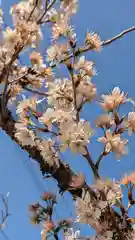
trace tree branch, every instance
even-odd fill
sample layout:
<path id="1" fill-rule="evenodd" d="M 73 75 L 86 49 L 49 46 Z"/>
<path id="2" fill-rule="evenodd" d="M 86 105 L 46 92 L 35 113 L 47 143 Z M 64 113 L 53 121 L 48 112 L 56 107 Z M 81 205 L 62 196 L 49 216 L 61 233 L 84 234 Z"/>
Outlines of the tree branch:
<path id="1" fill-rule="evenodd" d="M 45 10 L 41 17 L 39 18 L 39 20 L 37 21 L 37 24 L 41 24 L 42 20 L 46 14 L 51 8 L 55 4 L 56 0 L 52 0 L 52 1 L 49 6 L 47 6 L 47 8 L 45 7 Z M 47 5 L 48 5 L 48 4 Z"/>
<path id="2" fill-rule="evenodd" d="M 130 32 L 135 31 L 135 26 L 131 26 L 133 27 L 124 30 L 117 35 L 110 39 L 103 41 L 102 46 L 108 45 L 115 41 L 119 39 L 123 36 Z"/>
<path id="3" fill-rule="evenodd" d="M 5 198 L 2 194 L 1 198 L 4 205 L 4 207 L 5 211 L 2 210 L 1 213 L 2 216 L 0 217 L 2 218 L 1 221 L 0 226 L 0 230 L 2 230 L 4 226 L 6 221 L 10 214 L 9 215 L 8 204 L 8 197 Z"/>
<path id="4" fill-rule="evenodd" d="M 1 129 L 5 131 L 13 141 L 17 143 L 20 147 L 28 153 L 31 158 L 39 163 L 40 167 L 40 169 L 43 175 L 46 173 L 47 173 L 55 179 L 58 183 L 58 187 L 60 188 L 60 192 L 68 191 L 69 187 L 70 188 L 69 184 L 71 181 L 74 175 L 76 175 L 70 168 L 68 164 L 65 163 L 59 159 L 59 167 L 54 164 L 54 166 L 51 166 L 46 162 L 45 161 L 41 155 L 39 150 L 34 146 L 35 147 L 28 146 L 24 146 L 22 147 L 15 136 L 15 131 L 16 133 L 15 127 L 15 123 L 16 123 L 12 116 L 11 112 L 8 109 L 6 118 L 3 118 L 1 111 L 1 98 L 0 100 L 0 125 Z M 69 190 L 69 191 L 73 196 L 74 197 L 81 197 L 82 193 L 82 188 L 77 190 L 75 189 Z"/>
<path id="5" fill-rule="evenodd" d="M 131 26 L 133 27 L 124 30 L 112 38 L 107 40 L 104 40 L 102 43 L 103 48 L 105 46 L 106 46 L 119 39 L 130 32 L 135 31 L 135 26 Z M 90 51 L 90 50 L 89 46 L 82 46 L 78 48 L 75 53 L 75 56 L 79 56 L 84 53 Z M 63 63 L 67 60 L 71 59 L 73 56 L 72 52 L 71 54 L 70 54 L 66 57 L 59 62 L 62 63 Z M 54 64 L 51 66 L 52 68 L 56 67 L 56 64 Z"/>
<path id="6" fill-rule="evenodd" d="M 87 148 L 86 149 L 86 155 L 83 155 L 87 160 L 91 168 L 94 175 L 95 179 L 99 179 L 100 177 L 98 173 L 98 172 L 97 168 L 96 168 L 94 163 Z"/>
<path id="7" fill-rule="evenodd" d="M 41 92 L 37 90 L 32 89 L 27 87 L 24 87 L 25 90 L 35 94 L 37 94 L 41 96 L 48 97 L 49 95 L 49 94 L 45 92 Z"/>
<path id="8" fill-rule="evenodd" d="M 39 150 L 38 150 L 35 145 L 34 147 L 28 146 L 24 146 L 22 147 L 20 143 L 18 141 L 15 136 L 15 123 L 16 123 L 12 116 L 10 111 L 8 109 L 7 111 L 8 113 L 6 118 L 3 118 L 2 114 L 1 113 L 1 98 L 0 101 L 0 125 L 1 129 L 5 131 L 13 141 L 17 143 L 22 149 L 28 153 L 31 158 L 39 163 L 40 167 L 40 169 L 43 175 L 47 173 L 56 180 L 60 189 L 60 193 L 62 193 L 65 191 L 69 191 L 71 194 L 74 200 L 78 197 L 82 198 L 82 191 L 85 190 L 85 192 L 89 192 L 90 196 L 96 200 L 96 195 L 94 191 L 85 183 L 83 188 L 77 189 L 71 189 L 69 185 L 74 175 L 75 177 L 76 175 L 67 164 L 63 162 L 59 159 L 59 167 L 54 164 L 55 165 L 50 167 L 50 166 L 42 157 Z M 95 165 L 92 160 L 88 152 L 86 156 L 84 156 L 88 161 L 93 171 L 95 177 L 99 179 L 99 176 L 96 170 Z M 112 209 L 113 212 L 116 217 L 118 222 L 121 221 L 121 217 L 116 211 Z M 108 217 L 108 212 L 104 212 L 103 217 Z M 131 230 L 129 224 L 128 230 Z"/>
<path id="9" fill-rule="evenodd" d="M 100 163 L 101 162 L 104 155 L 104 152 L 102 152 L 99 157 L 95 165 L 95 167 L 97 170 L 98 172 Z"/>

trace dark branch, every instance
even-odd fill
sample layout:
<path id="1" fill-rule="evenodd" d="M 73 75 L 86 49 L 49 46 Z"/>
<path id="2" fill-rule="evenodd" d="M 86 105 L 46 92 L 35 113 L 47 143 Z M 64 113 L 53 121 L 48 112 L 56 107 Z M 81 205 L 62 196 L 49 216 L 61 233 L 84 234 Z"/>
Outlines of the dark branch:
<path id="1" fill-rule="evenodd" d="M 24 146 L 22 147 L 15 136 L 15 123 L 16 123 L 12 116 L 11 112 L 7 110 L 8 113 L 6 118 L 3 118 L 1 113 L 0 115 L 0 125 L 1 129 L 5 131 L 13 141 L 14 141 L 24 150 L 28 153 L 31 158 L 39 163 L 42 174 L 45 175 L 46 173 L 53 177 L 58 183 L 58 187 L 60 188 L 60 192 L 63 192 L 68 190 L 69 188 L 69 183 L 71 182 L 73 174 L 74 175 L 76 174 L 71 170 L 69 166 L 60 160 L 59 161 L 59 166 L 58 168 L 55 164 L 53 167 L 48 166 L 50 165 L 46 163 L 42 157 L 39 150 L 35 147 L 28 146 Z M 82 191 L 82 189 L 76 190 L 71 189 L 70 192 L 73 196 L 77 197 L 77 196 L 81 197 Z M 0 102 L 0 114 L 1 112 L 1 100 Z"/>

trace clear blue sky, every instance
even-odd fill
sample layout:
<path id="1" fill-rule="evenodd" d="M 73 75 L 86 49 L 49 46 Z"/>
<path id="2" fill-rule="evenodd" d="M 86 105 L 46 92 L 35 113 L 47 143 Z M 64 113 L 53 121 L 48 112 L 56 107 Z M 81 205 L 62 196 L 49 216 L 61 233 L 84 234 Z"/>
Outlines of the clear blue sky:
<path id="1" fill-rule="evenodd" d="M 8 221 L 5 231 L 10 240 L 24 240 L 29 239 L 36 240 L 40 239 L 39 229 L 29 224 L 28 212 L 27 210 L 28 204 L 37 201 L 43 190 L 49 190 L 56 191 L 55 184 L 42 182 L 40 173 L 37 165 L 33 162 L 29 160 L 27 153 L 25 153 L 15 144 L 11 140 L 3 131 L 0 131 L 0 193 L 10 192 L 9 205 L 12 214 Z M 93 79 L 97 86 L 99 93 L 106 92 L 112 89 L 113 86 L 118 86 L 135 99 L 135 33 L 134 31 L 116 42 L 102 49 L 101 53 L 91 53 L 87 54 L 88 59 L 93 60 L 96 64 L 99 75 Z M 135 7 L 135 1 L 118 0 L 101 0 L 103 1 L 96 0 L 92 1 L 88 0 L 80 0 L 80 5 L 78 14 L 74 18 L 74 23 L 79 41 L 79 42 L 83 41 L 87 29 L 97 31 L 103 40 L 110 38 L 124 29 L 130 27 L 135 24 L 135 15 L 134 11 Z M 134 156 L 135 152 L 134 141 L 134 136 L 130 138 L 129 153 L 128 157 L 123 157 L 119 163 L 111 155 L 105 159 L 101 167 L 101 174 L 107 176 L 119 178 L 121 174 L 125 172 L 135 171 L 135 161 Z M 77 157 L 73 159 L 73 158 L 68 152 L 65 156 L 69 161 L 74 170 L 78 171 L 83 170 L 89 183 L 92 181 L 92 175 L 88 168 L 87 164 L 85 160 Z M 93 120 L 100 112 L 100 108 L 95 108 L 95 103 L 86 107 L 83 115 L 87 119 Z M 56 217 L 60 217 L 68 215 L 71 216 L 71 213 L 68 200 L 64 200 L 63 208 L 56 211 Z M 5 10 L 5 16 L 6 22 L 11 24 L 8 12 L 10 5 L 18 2 L 14 0 L 3 1 L 2 6 Z M 98 143 L 94 143 L 96 139 L 94 137 L 90 149 L 95 160 L 97 158 L 102 148 Z M 128 111 L 129 107 L 125 107 L 123 111 Z M 4 239 L 2 235 L 0 235 L 0 239 Z"/>

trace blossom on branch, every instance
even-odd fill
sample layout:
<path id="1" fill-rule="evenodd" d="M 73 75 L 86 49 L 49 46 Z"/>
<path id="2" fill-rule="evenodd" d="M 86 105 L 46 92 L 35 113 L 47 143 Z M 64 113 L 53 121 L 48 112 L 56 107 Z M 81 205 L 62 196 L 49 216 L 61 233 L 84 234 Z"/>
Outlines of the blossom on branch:
<path id="1" fill-rule="evenodd" d="M 105 114 L 103 114 L 99 116 L 95 121 L 95 125 L 98 127 L 105 128 L 103 127 L 108 128 L 109 128 L 113 126 L 115 124 L 114 120 L 111 115 Z"/>
<path id="2" fill-rule="evenodd" d="M 98 138 L 98 141 L 104 144 L 105 144 L 105 152 L 107 153 L 111 152 L 111 151 L 115 153 L 116 159 L 119 160 L 122 154 L 123 155 L 127 154 L 127 148 L 124 146 L 127 145 L 128 141 L 129 140 L 122 140 L 120 136 L 120 134 L 112 134 L 110 130 L 107 130 L 105 136 L 105 137 Z"/>
<path id="3" fill-rule="evenodd" d="M 128 120 L 125 120 L 124 123 L 124 127 L 127 127 L 128 129 L 128 133 L 130 137 L 134 131 L 135 133 L 135 112 L 129 112 L 128 115 Z"/>
<path id="4" fill-rule="evenodd" d="M 37 140 L 36 139 L 36 144 L 37 148 L 40 152 L 42 157 L 43 157 L 44 161 L 48 163 L 49 166 L 54 166 L 54 165 L 58 167 L 59 165 L 59 155 L 57 151 L 55 150 L 54 146 L 54 142 L 50 139 L 45 140 L 45 139 L 41 141 Z"/>
<path id="5" fill-rule="evenodd" d="M 90 77 L 94 76 L 95 74 L 96 76 L 96 71 L 94 67 L 93 68 L 94 64 L 92 61 L 86 61 L 84 56 L 83 56 L 79 58 L 79 60 L 75 65 L 75 69 L 80 71 L 80 73 L 82 76 L 86 75 Z"/>
<path id="6" fill-rule="evenodd" d="M 72 26 L 70 26 L 68 22 L 69 22 L 69 18 L 67 14 L 68 13 L 62 12 L 64 13 L 60 13 L 55 17 L 56 19 L 54 25 L 53 23 L 52 32 L 52 38 L 53 40 L 57 40 L 60 36 L 69 36 L 67 35 L 71 36 L 74 35 L 73 30 L 74 30 Z"/>
<path id="7" fill-rule="evenodd" d="M 80 231 L 79 230 L 75 231 L 74 232 L 73 228 L 69 228 L 67 232 L 65 234 L 65 238 L 63 239 L 68 240 L 78 240 L 76 239 L 80 238 Z"/>
<path id="8" fill-rule="evenodd" d="M 100 51 L 102 46 L 102 42 L 99 36 L 97 36 L 99 35 L 93 32 L 89 32 L 91 33 L 87 32 L 86 35 L 85 43 L 88 44 L 89 44 L 91 50 L 94 50 L 98 52 Z"/>
<path id="9" fill-rule="evenodd" d="M 125 103 L 127 100 L 126 94 L 125 93 L 120 91 L 119 87 L 115 87 L 112 91 L 111 94 L 107 95 L 104 95 L 104 94 L 100 97 L 104 100 L 101 102 L 100 103 L 101 107 L 106 111 L 110 112 L 117 109 L 120 105 Z"/>
<path id="10" fill-rule="evenodd" d="M 60 7 L 63 11 L 64 9 L 64 12 L 68 14 L 70 17 L 73 13 L 74 15 L 77 11 L 78 4 L 78 0 L 64 0 L 62 1 L 61 2 L 61 6 Z"/>
<path id="11" fill-rule="evenodd" d="M 58 63 L 66 57 L 68 56 L 69 52 L 69 47 L 67 43 L 59 44 L 61 43 L 57 44 L 59 43 L 55 44 L 52 45 L 52 46 L 47 49 L 47 59 L 45 59 L 51 63 L 49 64 L 56 63 L 54 62 Z"/>
<path id="12" fill-rule="evenodd" d="M 69 145 L 69 149 L 70 147 L 71 152 L 75 154 L 80 153 L 84 155 L 86 154 L 86 146 L 87 146 L 89 142 L 89 139 L 92 135 L 92 130 L 89 123 L 87 121 L 81 120 L 80 121 L 78 124 L 74 122 L 64 122 L 64 123 L 60 125 L 60 134 L 59 138 L 62 143 L 61 148 L 62 152 L 63 150 L 64 152 Z"/>
<path id="13" fill-rule="evenodd" d="M 21 144 L 23 146 L 35 146 L 35 136 L 33 132 L 33 131 L 30 130 L 26 127 L 20 124 L 18 125 L 16 124 L 15 126 L 17 130 L 15 134 L 15 136 Z"/>

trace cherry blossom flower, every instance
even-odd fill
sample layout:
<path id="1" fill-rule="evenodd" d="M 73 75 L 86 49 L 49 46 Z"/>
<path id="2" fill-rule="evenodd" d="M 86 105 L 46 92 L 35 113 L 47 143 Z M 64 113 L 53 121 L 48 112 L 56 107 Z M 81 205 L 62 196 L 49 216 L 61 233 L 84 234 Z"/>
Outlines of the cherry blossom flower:
<path id="1" fill-rule="evenodd" d="M 77 125 L 75 122 L 66 122 L 60 125 L 60 130 L 61 136 L 60 134 L 59 138 L 63 144 L 61 147 L 61 150 L 63 151 L 67 150 L 66 149 L 68 145 L 70 149 L 73 154 L 80 153 L 84 155 L 86 154 L 86 146 L 88 145 L 89 141 L 89 137 L 92 136 L 92 131 L 89 123 L 84 121 L 85 120 L 81 120 Z"/>
<path id="2" fill-rule="evenodd" d="M 128 185 L 129 181 L 130 182 L 129 178 L 127 174 L 125 174 L 123 178 L 121 180 L 121 184 L 124 185 Z"/>
<path id="3" fill-rule="evenodd" d="M 100 102 L 100 104 L 103 108 L 105 110 L 109 112 L 110 111 L 112 111 L 116 109 L 122 104 L 124 104 L 127 100 L 125 93 L 120 91 L 119 87 L 115 87 L 112 91 L 112 93 L 108 95 L 104 95 L 104 93 L 101 97 L 103 100 L 103 102 Z"/>
<path id="4" fill-rule="evenodd" d="M 113 238 L 113 232 L 111 231 L 106 231 L 101 235 L 103 236 L 99 236 L 99 240 L 112 240 Z"/>
<path id="5" fill-rule="evenodd" d="M 86 36 L 85 42 L 90 45 L 90 49 L 94 50 L 98 52 L 100 51 L 102 46 L 102 42 L 99 36 L 97 36 L 99 35 L 93 32 L 88 33 L 87 31 Z"/>
<path id="6" fill-rule="evenodd" d="M 128 185 L 130 183 L 135 184 L 135 172 L 134 172 L 129 175 L 125 174 L 121 181 L 121 184 L 124 185 Z"/>
<path id="7" fill-rule="evenodd" d="M 101 210 L 99 205 L 98 207 L 98 200 L 93 206 L 93 202 L 91 200 L 89 193 L 87 192 L 82 200 L 82 198 L 77 198 L 76 205 L 76 211 L 77 217 L 76 221 L 81 223 L 88 224 L 92 226 L 94 223 L 95 225 L 97 221 L 98 222 L 99 217 L 100 219 L 102 208 Z"/>
<path id="8" fill-rule="evenodd" d="M 10 27 L 7 27 L 6 31 L 4 33 L 3 31 L 4 39 L 7 43 L 14 44 L 19 40 L 19 36 L 15 28 L 13 31 Z"/>
<path id="9" fill-rule="evenodd" d="M 70 17 L 73 13 L 74 14 L 77 12 L 78 0 L 63 0 L 62 2 L 61 0 L 61 6 L 60 7 L 63 11 L 64 9 L 64 12 L 68 14 Z"/>
<path id="10" fill-rule="evenodd" d="M 53 148 L 54 144 L 54 143 L 51 139 L 45 140 L 45 139 L 41 141 L 36 141 L 36 145 L 40 152 L 40 153 L 42 156 L 45 162 L 46 162 L 51 166 L 59 166 L 59 161 L 58 154 L 59 153 L 55 152 L 54 146 Z"/>
<path id="11" fill-rule="evenodd" d="M 121 189 L 121 185 L 120 187 L 121 182 L 118 182 L 114 180 L 108 179 L 109 180 L 105 180 L 102 178 L 98 180 L 96 180 L 95 184 L 92 185 L 95 190 L 96 192 L 96 190 L 100 192 L 104 192 L 104 193 L 106 196 L 106 200 L 107 201 L 103 202 L 103 208 L 105 208 L 107 203 L 112 204 L 110 205 L 114 205 L 116 201 L 121 199 L 123 195 Z M 100 200 L 98 205 L 100 206 L 101 210 L 102 208 L 102 201 L 101 203 L 101 207 L 100 204 Z"/>
<path id="12" fill-rule="evenodd" d="M 42 33 L 39 25 L 35 22 L 31 23 L 31 22 L 20 21 L 16 28 L 18 33 L 20 34 L 21 38 L 21 39 L 25 45 L 25 46 L 29 45 L 33 48 L 34 48 L 39 45 L 40 42 L 43 36 L 42 37 Z"/>
<path id="13" fill-rule="evenodd" d="M 68 44 L 64 43 L 66 44 L 57 44 L 59 43 L 52 45 L 51 47 L 47 49 L 47 58 L 46 60 L 51 62 L 52 63 L 56 61 L 57 63 L 57 61 L 59 62 L 67 56 L 69 52 L 69 48 Z"/>
<path id="14" fill-rule="evenodd" d="M 76 90 L 76 92 L 80 94 L 84 97 L 86 97 L 90 102 L 96 95 L 96 90 L 97 92 L 95 84 L 92 83 L 88 81 L 83 80 L 85 81 L 81 81 L 79 85 Z"/>
<path id="15" fill-rule="evenodd" d="M 109 130 L 106 131 L 106 136 L 104 137 L 98 138 L 98 141 L 103 143 L 104 145 L 105 143 L 105 152 L 107 153 L 111 152 L 111 151 L 115 153 L 116 159 L 119 160 L 121 155 L 123 155 L 127 154 L 127 149 L 125 147 L 126 144 L 127 146 L 128 140 L 121 140 L 120 135 L 121 134 L 116 134 L 112 135 L 111 131 Z"/>
<path id="16" fill-rule="evenodd" d="M 36 101 L 37 101 L 36 97 L 31 97 L 33 98 L 25 99 L 19 102 L 19 104 L 17 106 L 16 112 L 22 120 L 26 117 L 26 114 L 29 108 L 33 110 L 34 111 L 36 111 Z"/>
<path id="17" fill-rule="evenodd" d="M 44 192 L 41 197 L 42 200 L 44 201 L 53 200 L 51 201 L 56 202 L 56 198 L 55 194 L 48 192 Z"/>
<path id="18" fill-rule="evenodd" d="M 56 9 L 52 7 L 50 10 L 48 10 L 44 18 L 43 19 L 44 22 L 48 20 L 49 21 L 54 22 L 55 18 L 56 20 L 57 13 Z"/>
<path id="19" fill-rule="evenodd" d="M 55 24 L 53 24 L 52 31 L 52 38 L 53 40 L 57 40 L 59 37 L 63 35 L 63 36 L 67 36 L 70 32 L 71 36 L 73 33 L 73 27 L 70 26 L 68 22 L 68 18 L 67 14 L 63 13 L 61 13 L 57 15 L 56 18 Z"/>
<path id="20" fill-rule="evenodd" d="M 58 109 L 54 110 L 55 109 L 48 108 L 44 114 L 39 118 L 39 122 L 40 121 L 48 126 L 48 129 L 51 129 L 52 127 L 52 123 L 56 122 L 61 124 L 62 122 L 72 120 L 73 116 L 73 113 L 71 112 L 66 112 L 62 110 Z"/>
<path id="21" fill-rule="evenodd" d="M 55 227 L 55 224 L 51 221 L 45 221 L 44 223 L 44 227 L 47 232 L 48 232 L 52 231 Z"/>
<path id="22" fill-rule="evenodd" d="M 48 82 L 46 85 L 46 86 L 48 89 L 49 94 L 48 99 L 48 103 L 52 105 L 57 109 L 61 109 L 65 111 L 69 112 L 73 110 L 73 95 L 72 82 L 65 78 L 62 79 L 55 79 L 55 81 L 53 82 Z"/>
<path id="23" fill-rule="evenodd" d="M 21 144 L 23 146 L 35 146 L 35 136 L 33 132 L 34 131 L 32 131 L 28 129 L 24 126 L 23 125 L 18 128 L 18 125 L 15 124 L 15 126 L 17 130 L 17 133 L 16 131 L 15 136 Z"/>
<path id="24" fill-rule="evenodd" d="M 34 51 L 34 53 L 33 51 L 30 55 L 30 59 L 33 65 L 42 65 L 43 64 L 43 60 L 41 55 L 40 54 L 40 53 Z"/>
<path id="25" fill-rule="evenodd" d="M 88 75 L 90 77 L 94 76 L 95 74 L 96 76 L 96 71 L 93 66 L 95 64 L 91 61 L 86 61 L 84 56 L 80 57 L 78 62 L 75 64 L 75 68 L 76 70 L 80 70 L 80 73 L 83 75 Z"/>
<path id="26" fill-rule="evenodd" d="M 23 20 L 27 21 L 28 18 L 30 13 L 31 12 L 34 5 L 35 5 L 35 1 L 31 0 L 32 1 L 28 0 L 30 1 L 22 1 L 18 3 L 13 5 L 10 9 L 10 13 L 12 16 L 13 21 L 14 25 L 20 24 L 18 23 Z M 37 21 L 38 16 L 39 18 L 40 9 L 42 9 L 42 0 L 38 0 L 37 5 L 36 3 L 36 8 L 31 17 L 31 20 L 36 21 Z"/>
<path id="27" fill-rule="evenodd" d="M 46 126 L 47 124 L 48 129 L 51 130 L 52 128 L 52 123 L 55 117 L 55 113 L 54 109 L 50 108 L 48 108 L 39 119 L 39 121 L 45 124 Z"/>
<path id="28" fill-rule="evenodd" d="M 103 114 L 101 115 L 100 115 L 98 119 L 95 120 L 95 124 L 98 128 L 99 127 L 103 128 L 101 127 L 105 128 L 103 127 L 108 128 L 112 127 L 112 125 L 116 124 L 114 123 L 114 119 L 112 119 L 112 116 L 107 114 Z"/>
<path id="29" fill-rule="evenodd" d="M 10 90 L 10 97 L 11 97 L 9 101 L 11 102 L 15 100 L 17 95 L 19 95 L 22 90 L 22 87 L 18 84 L 12 84 Z"/>
<path id="30" fill-rule="evenodd" d="M 128 177 L 129 181 L 133 184 L 135 184 L 135 172 L 131 173 Z"/>
<path id="31" fill-rule="evenodd" d="M 123 194 L 122 193 L 119 181 L 118 184 L 116 181 L 112 181 L 112 183 L 111 181 L 109 186 L 108 184 L 108 190 L 106 195 L 107 201 L 113 205 L 114 205 L 116 201 L 122 199 Z"/>
<path id="32" fill-rule="evenodd" d="M 43 223 L 43 229 L 41 231 L 41 240 L 47 240 L 48 236 L 48 233 L 54 230 L 55 228 L 55 224 L 50 220 L 51 221 L 47 220 Z"/>
<path id="33" fill-rule="evenodd" d="M 129 112 L 128 116 L 128 120 L 126 125 L 128 128 L 128 132 L 129 136 L 131 136 L 133 131 L 134 133 L 135 131 L 135 112 Z"/>
<path id="34" fill-rule="evenodd" d="M 80 234 L 80 230 L 74 231 L 74 229 L 73 228 L 69 228 L 67 232 L 65 234 L 65 238 L 63 239 L 68 240 L 75 240 L 76 239 L 77 240 L 79 238 Z"/>

